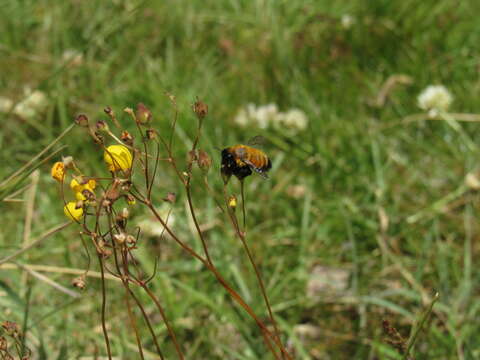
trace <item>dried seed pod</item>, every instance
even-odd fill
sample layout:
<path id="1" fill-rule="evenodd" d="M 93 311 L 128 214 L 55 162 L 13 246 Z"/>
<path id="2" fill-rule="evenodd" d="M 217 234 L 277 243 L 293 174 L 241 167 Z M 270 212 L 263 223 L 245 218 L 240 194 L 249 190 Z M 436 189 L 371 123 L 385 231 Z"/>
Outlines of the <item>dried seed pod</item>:
<path id="1" fill-rule="evenodd" d="M 155 139 L 157 135 L 157 132 L 152 128 L 146 130 L 146 138 L 150 140 Z"/>
<path id="2" fill-rule="evenodd" d="M 199 119 L 203 119 L 208 113 L 208 105 L 199 100 L 198 100 L 194 103 L 193 108 L 193 109 L 195 113 Z"/>
<path id="3" fill-rule="evenodd" d="M 203 150 L 198 150 L 198 157 L 197 161 L 198 165 L 202 170 L 207 171 L 210 169 L 212 162 L 212 160 L 210 156 Z"/>
<path id="4" fill-rule="evenodd" d="M 176 198 L 176 194 L 172 192 L 168 192 L 165 198 L 162 199 L 165 201 L 173 204 L 174 202 L 175 204 Z"/>
<path id="5" fill-rule="evenodd" d="M 135 114 L 137 122 L 141 124 L 147 124 L 151 121 L 152 117 L 152 113 L 149 108 L 144 105 L 143 103 L 139 103 L 136 108 L 136 112 Z"/>
<path id="6" fill-rule="evenodd" d="M 84 275 L 80 275 L 82 276 L 77 277 L 72 280 L 72 286 L 81 290 L 84 290 L 86 286 L 86 280 Z"/>
<path id="7" fill-rule="evenodd" d="M 131 146 L 133 145 L 134 138 L 128 131 L 124 131 L 121 133 L 121 137 L 120 137 L 123 142 L 128 145 Z"/>
<path id="8" fill-rule="evenodd" d="M 78 114 L 74 120 L 76 124 L 82 127 L 88 127 L 89 121 L 88 117 L 84 114 Z"/>
<path id="9" fill-rule="evenodd" d="M 127 235 L 124 233 L 120 233 L 118 234 L 114 234 L 113 236 L 113 240 L 114 240 L 116 244 L 120 245 L 124 244 L 127 238 Z"/>

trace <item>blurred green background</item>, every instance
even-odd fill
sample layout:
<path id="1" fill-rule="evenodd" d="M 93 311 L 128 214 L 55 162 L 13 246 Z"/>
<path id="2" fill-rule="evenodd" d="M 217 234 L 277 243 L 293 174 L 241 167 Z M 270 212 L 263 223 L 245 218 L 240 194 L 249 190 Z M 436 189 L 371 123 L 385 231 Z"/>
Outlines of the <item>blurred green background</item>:
<path id="1" fill-rule="evenodd" d="M 210 106 L 200 144 L 215 160 L 208 179 L 214 191 L 222 191 L 219 173 L 220 149 L 260 134 L 269 140 L 264 149 L 274 162 L 268 182 L 255 175 L 246 180 L 248 239 L 267 285 L 269 296 L 288 348 L 300 359 L 402 359 L 382 325 L 387 320 L 405 339 L 436 291 L 440 297 L 414 348 L 414 359 L 480 359 L 480 308 L 479 275 L 474 262 L 479 255 L 477 175 L 479 144 L 480 30 L 475 14 L 480 14 L 480 1 L 425 0 L 326 1 L 322 0 L 88 1 L 0 1 L 0 130 L 1 158 L 0 179 L 7 178 L 51 142 L 71 124 L 76 114 L 85 113 L 93 120 L 106 119 L 102 108 L 111 106 L 128 129 L 134 126 L 121 109 L 143 102 L 153 111 L 155 128 L 167 135 L 174 112 L 166 93 L 175 95 L 180 113 L 174 142 L 181 167 L 195 134 L 196 120 L 191 107 L 197 96 Z M 145 271 L 152 271 L 155 255 L 160 257 L 159 273 L 151 287 L 162 300 L 188 359 L 269 359 L 256 325 L 236 308 L 208 272 L 182 253 L 169 238 L 160 239 L 154 229 L 144 234 L 137 254 Z M 100 319 L 99 281 L 91 277 L 81 297 L 74 298 L 15 267 L 0 266 L 0 320 L 17 321 L 27 329 L 27 343 L 39 359 L 93 359 L 96 354 L 105 355 Z M 87 176 L 105 173 L 101 154 L 81 128 L 74 128 L 57 145 L 68 145 L 39 170 L 38 184 L 28 190 L 1 202 L 0 258 L 8 255 L 48 229 L 65 221 L 56 183 L 50 177 L 50 163 L 71 154 Z M 256 281 L 236 238 L 200 180 L 193 182 L 195 203 L 217 266 L 260 315 L 266 313 Z M 63 269 L 86 269 L 87 257 L 73 225 L 13 260 L 20 264 L 54 266 Z M 258 105 L 275 104 L 282 113 L 298 108 L 308 117 L 308 128 L 291 132 L 279 126 L 260 127 L 253 121 L 242 127 L 234 121 L 238 110 L 250 103 Z M 136 359 L 135 340 L 127 324 L 121 286 L 109 282 L 109 317 L 114 355 L 121 359 Z M 200 248 L 186 212 L 185 196 L 167 165 L 162 165 L 154 192 L 159 201 L 169 190 L 179 193 L 173 211 L 174 229 L 193 246 Z M 454 97 L 448 112 L 431 122 L 416 102 L 420 92 L 431 84 L 443 84 Z M 153 307 L 149 308 L 167 358 L 175 358 L 173 347 Z M 42 274 L 68 288 L 74 275 L 52 270 Z M 21 183 L 1 188 L 4 197 L 36 179 L 30 176 Z M 150 221 L 140 207 L 132 214 L 140 221 Z M 239 194 L 239 184 L 232 180 L 229 191 Z M 145 347 L 153 352 L 153 345 L 146 340 Z"/>

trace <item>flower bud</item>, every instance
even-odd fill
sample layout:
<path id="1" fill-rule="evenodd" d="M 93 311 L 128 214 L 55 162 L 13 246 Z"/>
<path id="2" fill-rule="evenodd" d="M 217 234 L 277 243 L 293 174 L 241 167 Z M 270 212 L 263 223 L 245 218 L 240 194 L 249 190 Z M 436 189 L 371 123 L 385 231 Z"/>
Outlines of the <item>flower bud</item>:
<path id="1" fill-rule="evenodd" d="M 96 122 L 96 129 L 99 131 L 108 132 L 109 130 L 109 128 L 106 122 L 102 120 L 100 120 Z"/>
<path id="2" fill-rule="evenodd" d="M 146 130 L 146 135 L 147 139 L 151 140 L 155 138 L 156 138 L 157 133 L 156 132 L 154 129 L 151 128 Z"/>
<path id="3" fill-rule="evenodd" d="M 0 350 L 2 351 L 6 351 L 8 346 L 6 338 L 2 336 L 0 336 Z"/>
<path id="4" fill-rule="evenodd" d="M 73 157 L 71 156 L 65 156 L 67 157 L 62 157 L 62 163 L 64 164 L 65 168 L 73 168 Z"/>
<path id="5" fill-rule="evenodd" d="M 133 145 L 133 141 L 134 139 L 132 135 L 127 131 L 123 131 L 121 134 L 121 137 L 120 137 L 123 142 L 128 145 L 131 146 Z"/>
<path id="6" fill-rule="evenodd" d="M 133 235 L 129 234 L 128 236 L 127 234 L 126 240 L 129 245 L 133 245 L 136 244 L 136 239 Z"/>
<path id="7" fill-rule="evenodd" d="M 125 233 L 121 233 L 119 234 L 115 234 L 113 235 L 113 239 L 117 244 L 121 245 L 126 242 L 127 237 Z"/>
<path id="8" fill-rule="evenodd" d="M 165 201 L 173 204 L 174 202 L 175 204 L 176 198 L 176 194 L 172 192 L 168 192 L 165 198 L 162 199 Z"/>
<path id="9" fill-rule="evenodd" d="M 141 124 L 146 124 L 150 122 L 152 117 L 152 113 L 151 112 L 143 103 L 139 103 L 136 108 L 136 112 L 135 114 L 137 122 Z"/>
<path id="10" fill-rule="evenodd" d="M 76 116 L 75 120 L 74 120 L 76 124 L 82 127 L 88 127 L 89 120 L 87 116 L 83 114 L 80 114 Z"/>
<path id="11" fill-rule="evenodd" d="M 20 333 L 20 328 L 18 324 L 14 322 L 8 321 L 4 321 L 1 325 L 7 335 L 14 337 L 18 336 Z"/>
<path id="12" fill-rule="evenodd" d="M 198 165 L 203 171 L 207 171 L 210 169 L 212 162 L 212 161 L 209 155 L 203 150 L 198 150 L 198 157 L 197 161 Z"/>
<path id="13" fill-rule="evenodd" d="M 231 195 L 228 200 L 228 206 L 233 209 L 235 209 L 237 205 L 237 200 L 235 196 L 233 195 Z"/>
<path id="14" fill-rule="evenodd" d="M 86 282 L 85 277 L 84 275 L 77 277 L 72 280 L 72 286 L 81 290 L 84 290 L 86 286 Z"/>
<path id="15" fill-rule="evenodd" d="M 126 197 L 128 205 L 135 205 L 136 201 L 135 196 L 134 198 L 131 194 L 127 194 Z"/>
<path id="16" fill-rule="evenodd" d="M 114 114 L 113 109 L 109 106 L 108 106 L 104 108 L 104 112 L 108 115 L 109 115 L 109 116 Z"/>
<path id="17" fill-rule="evenodd" d="M 208 113 L 208 105 L 204 103 L 199 100 L 198 100 L 194 103 L 193 108 L 193 109 L 195 113 L 199 119 L 203 119 Z"/>

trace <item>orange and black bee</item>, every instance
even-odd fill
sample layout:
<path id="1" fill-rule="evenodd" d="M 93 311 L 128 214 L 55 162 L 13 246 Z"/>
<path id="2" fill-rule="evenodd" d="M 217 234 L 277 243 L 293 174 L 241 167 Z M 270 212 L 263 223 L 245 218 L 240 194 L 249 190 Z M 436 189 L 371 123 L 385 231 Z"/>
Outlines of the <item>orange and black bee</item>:
<path id="1" fill-rule="evenodd" d="M 236 176 L 239 180 L 243 180 L 246 177 L 252 174 L 252 171 L 256 172 L 264 178 L 268 178 L 267 173 L 271 168 L 271 162 L 267 155 L 263 151 L 248 145 L 239 144 L 223 149 L 221 154 L 222 156 L 221 171 L 227 182 L 231 175 Z M 249 143 L 254 141 L 252 139 Z"/>

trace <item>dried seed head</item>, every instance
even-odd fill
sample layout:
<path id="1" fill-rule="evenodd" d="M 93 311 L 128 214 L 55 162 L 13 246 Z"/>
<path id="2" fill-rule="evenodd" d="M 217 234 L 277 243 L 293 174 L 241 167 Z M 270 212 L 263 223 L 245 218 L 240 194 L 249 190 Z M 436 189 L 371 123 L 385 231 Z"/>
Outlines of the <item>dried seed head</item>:
<path id="1" fill-rule="evenodd" d="M 113 239 L 117 244 L 121 245 L 126 242 L 127 236 L 125 233 L 118 233 L 120 234 L 115 234 L 113 235 Z"/>
<path id="2" fill-rule="evenodd" d="M 0 350 L 4 350 L 3 351 L 7 350 L 7 346 L 8 346 L 6 338 L 2 336 L 0 336 Z"/>
<path id="3" fill-rule="evenodd" d="M 212 162 L 212 160 L 210 156 L 203 150 L 199 150 L 198 153 L 198 159 L 197 161 L 198 165 L 202 170 L 207 171 L 210 169 Z"/>
<path id="4" fill-rule="evenodd" d="M 121 138 L 122 142 L 123 142 L 128 145 L 131 146 L 133 145 L 133 141 L 134 139 L 132 135 L 127 131 L 123 131 L 121 134 Z"/>
<path id="5" fill-rule="evenodd" d="M 65 156 L 67 157 L 62 157 L 62 163 L 64 164 L 65 168 L 73 168 L 73 161 L 74 161 L 72 156 Z"/>
<path id="6" fill-rule="evenodd" d="M 104 108 L 104 112 L 108 115 L 110 116 L 114 114 L 113 109 L 109 106 L 108 106 Z"/>
<path id="7" fill-rule="evenodd" d="M 176 194 L 172 192 L 168 192 L 165 198 L 162 199 L 165 201 L 173 204 L 174 202 L 175 204 L 176 198 Z"/>
<path id="8" fill-rule="evenodd" d="M 144 105 L 143 103 L 138 103 L 136 109 L 136 114 L 135 114 L 137 122 L 141 124 L 147 124 L 151 121 L 152 117 L 152 113 L 149 108 Z"/>
<path id="9" fill-rule="evenodd" d="M 101 253 L 102 257 L 106 259 L 107 258 L 109 258 L 112 254 L 112 250 L 108 248 L 103 248 Z"/>
<path id="10" fill-rule="evenodd" d="M 193 109 L 195 113 L 199 119 L 203 119 L 208 113 L 208 105 L 199 100 L 198 100 L 194 103 L 193 108 Z"/>
<path id="11" fill-rule="evenodd" d="M 129 245 L 133 245 L 137 242 L 135 237 L 133 235 L 129 234 L 128 236 L 127 234 L 126 240 Z"/>
<path id="12" fill-rule="evenodd" d="M 121 185 L 121 189 L 126 192 L 128 192 L 130 189 L 132 185 L 132 182 L 129 180 L 124 180 Z"/>
<path id="13" fill-rule="evenodd" d="M 86 280 L 84 275 L 77 277 L 72 280 L 72 286 L 81 290 L 84 290 L 86 286 Z"/>
<path id="14" fill-rule="evenodd" d="M 14 337 L 18 336 L 20 333 L 20 328 L 17 323 L 9 321 L 4 321 L 1 325 L 7 335 Z"/>
<path id="15" fill-rule="evenodd" d="M 124 207 L 119 214 L 123 219 L 127 219 L 129 216 L 129 212 L 128 208 Z"/>
<path id="16" fill-rule="evenodd" d="M 95 143 L 101 145 L 104 143 L 104 138 L 102 134 L 101 134 L 97 131 L 96 131 L 91 134 L 93 134 L 92 138 L 93 137 Z"/>
<path id="17" fill-rule="evenodd" d="M 106 209 L 107 209 L 107 211 L 109 210 L 112 204 L 112 201 L 107 199 L 105 199 L 103 200 L 101 205 Z"/>
<path id="18" fill-rule="evenodd" d="M 192 150 L 187 153 L 187 161 L 189 164 L 197 160 L 197 152 L 194 150 Z"/>
<path id="19" fill-rule="evenodd" d="M 100 120 L 96 122 L 96 129 L 99 131 L 108 132 L 109 130 L 109 128 L 106 122 L 102 120 Z"/>
<path id="20" fill-rule="evenodd" d="M 89 120 L 87 116 L 84 114 L 80 114 L 76 116 L 75 120 L 74 120 L 76 124 L 82 127 L 88 127 Z"/>
<path id="21" fill-rule="evenodd" d="M 156 131 L 152 128 L 146 130 L 146 138 L 150 140 L 155 139 L 157 135 Z"/>

